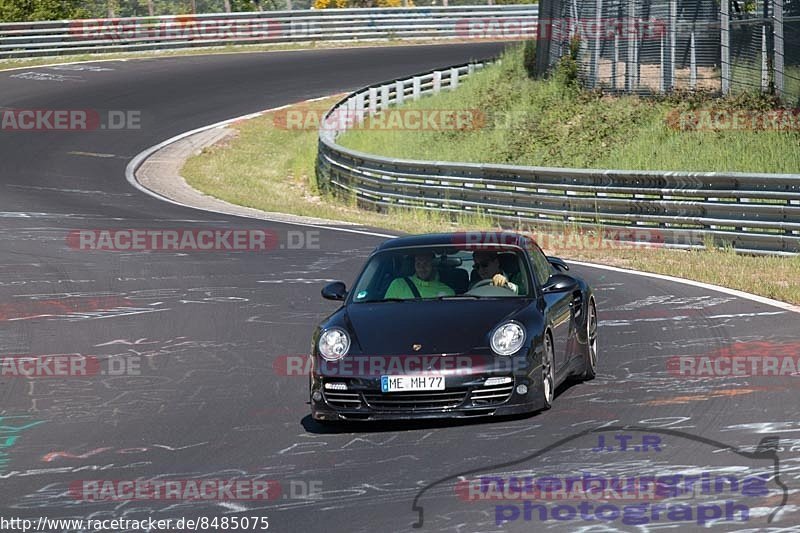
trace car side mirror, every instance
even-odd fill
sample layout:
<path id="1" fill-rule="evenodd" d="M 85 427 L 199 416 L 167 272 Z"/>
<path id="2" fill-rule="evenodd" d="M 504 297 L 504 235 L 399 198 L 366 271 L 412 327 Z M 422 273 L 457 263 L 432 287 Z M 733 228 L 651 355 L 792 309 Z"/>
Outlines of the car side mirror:
<path id="1" fill-rule="evenodd" d="M 347 292 L 345 283 L 340 281 L 336 281 L 326 285 L 321 292 L 322 297 L 329 300 L 337 300 L 339 301 L 344 300 L 347 295 Z"/>
<path id="2" fill-rule="evenodd" d="M 569 267 L 563 259 L 556 257 L 551 256 L 547 256 L 547 261 L 556 268 L 560 271 L 568 271 Z"/>
<path id="3" fill-rule="evenodd" d="M 579 288 L 578 282 L 570 276 L 562 274 L 553 274 L 542 288 L 544 293 L 550 293 L 571 292 Z"/>

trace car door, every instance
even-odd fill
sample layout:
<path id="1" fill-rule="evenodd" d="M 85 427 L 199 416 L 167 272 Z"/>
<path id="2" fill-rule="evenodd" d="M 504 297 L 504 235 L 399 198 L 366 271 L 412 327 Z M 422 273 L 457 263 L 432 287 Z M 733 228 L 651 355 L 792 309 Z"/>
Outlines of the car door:
<path id="1" fill-rule="evenodd" d="M 560 372 L 568 361 L 569 337 L 573 329 L 572 318 L 573 320 L 572 306 L 573 294 L 568 292 L 543 293 L 546 304 L 547 319 L 552 323 L 554 350 L 554 362 L 556 373 Z M 552 274 L 556 273 L 537 244 L 532 244 L 528 249 L 536 280 L 540 287 L 545 285 Z"/>

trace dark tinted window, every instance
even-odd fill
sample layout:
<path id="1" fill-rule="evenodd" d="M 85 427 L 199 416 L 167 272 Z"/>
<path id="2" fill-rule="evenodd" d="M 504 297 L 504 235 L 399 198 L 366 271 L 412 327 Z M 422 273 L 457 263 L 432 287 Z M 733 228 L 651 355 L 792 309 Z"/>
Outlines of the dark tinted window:
<path id="1" fill-rule="evenodd" d="M 470 293 L 471 288 L 480 281 L 474 259 L 474 249 L 465 245 L 458 246 L 407 248 L 392 249 L 380 252 L 371 257 L 362 274 L 353 288 L 352 303 L 365 303 L 397 298 L 412 298 L 411 290 L 405 290 L 408 285 L 407 279 L 415 283 L 414 278 L 419 276 L 415 259 L 417 255 L 426 253 L 431 255 L 432 278 L 425 278 L 428 287 L 419 293 L 422 299 L 434 299 L 440 296 L 457 296 Z M 528 270 L 524 255 L 519 249 L 510 247 L 497 250 L 501 268 L 511 283 L 518 285 L 518 293 L 500 290 L 494 295 L 480 294 L 481 297 L 523 297 L 529 295 Z"/>
<path id="2" fill-rule="evenodd" d="M 534 273 L 537 282 L 540 286 L 545 284 L 549 278 L 554 272 L 552 267 L 539 247 L 532 243 L 528 250 L 528 251 L 534 271 Z"/>

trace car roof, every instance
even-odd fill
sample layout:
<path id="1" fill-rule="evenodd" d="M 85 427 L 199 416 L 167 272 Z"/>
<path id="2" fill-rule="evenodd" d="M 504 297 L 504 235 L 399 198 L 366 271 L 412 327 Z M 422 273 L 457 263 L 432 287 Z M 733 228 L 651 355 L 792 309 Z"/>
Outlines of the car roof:
<path id="1" fill-rule="evenodd" d="M 471 232 L 457 232 L 413 235 L 394 238 L 383 242 L 376 248 L 375 252 L 387 250 L 420 246 L 464 246 L 470 249 L 509 247 L 525 248 L 527 242 L 532 242 L 532 239 L 513 232 L 492 232 L 475 231 Z"/>

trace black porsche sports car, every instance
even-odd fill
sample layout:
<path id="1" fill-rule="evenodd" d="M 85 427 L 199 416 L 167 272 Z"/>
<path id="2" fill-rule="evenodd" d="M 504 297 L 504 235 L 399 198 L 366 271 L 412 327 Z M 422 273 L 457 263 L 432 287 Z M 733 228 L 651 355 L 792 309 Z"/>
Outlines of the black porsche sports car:
<path id="1" fill-rule="evenodd" d="M 330 283 L 321 290 L 323 298 L 343 301 L 343 305 L 320 324 L 313 336 L 310 395 L 312 417 L 319 421 L 339 421 L 466 417 L 512 414 L 551 408 L 557 386 L 572 376 L 585 380 L 594 378 L 597 366 L 597 312 L 592 288 L 580 278 L 566 273 L 569 267 L 560 259 L 546 256 L 532 239 L 512 232 L 475 232 L 411 236 L 387 240 L 373 251 L 350 292 L 342 281 Z"/>

